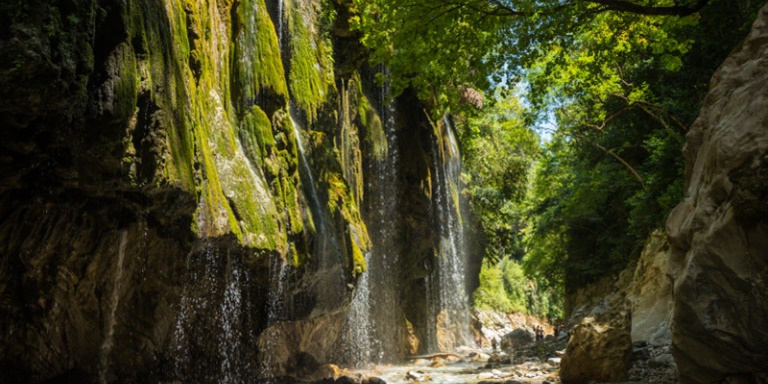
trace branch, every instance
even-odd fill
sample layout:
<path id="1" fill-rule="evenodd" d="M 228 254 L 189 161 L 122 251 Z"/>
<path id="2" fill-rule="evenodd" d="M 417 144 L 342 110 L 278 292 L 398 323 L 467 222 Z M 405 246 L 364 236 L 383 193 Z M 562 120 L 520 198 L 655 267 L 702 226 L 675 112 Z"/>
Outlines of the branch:
<path id="1" fill-rule="evenodd" d="M 625 112 L 631 109 L 634 105 L 630 103 L 621 109 L 605 119 L 600 125 L 593 124 L 583 123 L 585 126 L 593 128 L 599 131 L 603 130 L 609 122 L 618 117 Z"/>
<path id="2" fill-rule="evenodd" d="M 622 164 L 625 168 L 631 172 L 641 185 L 643 189 L 646 189 L 646 184 L 645 186 L 644 180 L 638 172 L 626 161 L 622 157 L 615 153 L 612 149 L 608 149 L 601 145 L 592 141 L 585 137 L 579 135 L 578 137 L 588 142 L 588 143 L 601 150 Z"/>
<path id="3" fill-rule="evenodd" d="M 691 15 L 700 11 L 703 7 L 707 5 L 710 0 L 698 0 L 694 3 L 686 6 L 677 5 L 673 6 L 648 6 L 637 4 L 624 0 L 586 0 L 592 3 L 601 5 L 606 10 L 653 16 L 677 16 L 681 17 Z"/>
<path id="4" fill-rule="evenodd" d="M 606 148 L 600 144 L 596 143 L 589 139 L 584 135 L 580 135 L 576 132 L 572 132 L 572 134 L 575 138 L 584 140 L 591 145 L 601 150 L 605 153 L 612 157 L 625 167 L 629 171 L 631 172 L 641 185 L 644 190 L 646 187 L 644 180 L 640 174 L 626 161 L 620 156 L 611 149 Z M 632 106 L 627 106 L 622 110 L 611 116 L 611 118 L 628 110 Z M 562 112 L 564 113 L 568 116 L 567 112 Z"/>

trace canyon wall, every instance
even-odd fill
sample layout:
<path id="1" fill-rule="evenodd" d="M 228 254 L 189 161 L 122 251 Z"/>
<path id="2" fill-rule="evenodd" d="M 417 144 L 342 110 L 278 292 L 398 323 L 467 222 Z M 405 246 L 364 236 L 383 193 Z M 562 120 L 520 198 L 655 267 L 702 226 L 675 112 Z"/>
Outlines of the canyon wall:
<path id="1" fill-rule="evenodd" d="M 768 328 L 764 325 L 768 314 L 768 184 L 766 174 L 768 166 L 768 10 L 767 5 L 759 13 L 748 37 L 721 66 L 713 76 L 710 89 L 698 118 L 687 133 L 684 151 L 686 162 L 686 191 L 684 199 L 670 214 L 664 235 L 656 233 L 650 238 L 639 261 L 617 276 L 612 276 L 579 292 L 568 300 L 573 306 L 570 322 L 572 333 L 562 365 L 561 376 L 565 383 L 585 383 L 591 380 L 605 381 L 640 380 L 651 382 L 712 383 L 768 383 L 768 356 L 764 347 L 768 341 Z"/>
<path id="2" fill-rule="evenodd" d="M 768 316 L 768 181 L 766 174 L 768 170 L 768 5 L 760 11 L 747 39 L 720 67 L 711 80 L 711 88 L 700 114 L 687 135 L 684 152 L 686 160 L 686 192 L 684 200 L 672 212 L 667 223 L 667 231 L 672 242 L 671 267 L 674 278 L 674 306 L 672 320 L 672 347 L 682 383 L 749 382 L 768 382 L 768 355 L 764 347 L 768 341 L 768 328 L 765 321 Z"/>
<path id="3" fill-rule="evenodd" d="M 389 359 L 409 349 L 406 317 L 422 338 L 430 325 L 422 306 L 424 278 L 433 271 L 439 239 L 434 238 L 432 163 L 442 124 L 432 125 L 419 101 L 407 93 L 395 101 L 397 139 L 388 144 L 381 115 L 388 98 L 373 80 L 376 70 L 367 67 L 357 36 L 346 25 L 351 11 L 344 2 L 311 0 L 148 1 L 36 0 L 0 3 L 0 306 L 0 356 L 1 382 L 39 382 L 60 375 L 115 380 L 173 380 L 209 382 L 284 375 L 307 353 L 320 362 L 345 360 L 341 350 L 347 306 L 366 265 L 364 256 L 372 247 L 368 225 L 377 213 L 367 196 L 377 187 L 371 172 L 395 146 L 403 158 L 397 170 L 401 211 L 392 219 L 402 224 L 394 240 L 403 256 L 391 286 L 397 290 L 395 341 Z"/>

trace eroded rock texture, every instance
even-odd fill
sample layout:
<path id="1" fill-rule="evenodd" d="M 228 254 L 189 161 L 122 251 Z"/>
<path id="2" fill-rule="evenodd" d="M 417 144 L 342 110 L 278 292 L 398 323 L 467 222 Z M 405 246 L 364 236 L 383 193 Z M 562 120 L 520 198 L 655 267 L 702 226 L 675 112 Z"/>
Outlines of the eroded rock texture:
<path id="1" fill-rule="evenodd" d="M 677 369 L 670 352 L 673 297 L 670 264 L 670 245 L 665 235 L 659 231 L 650 236 L 637 263 L 629 266 L 617 276 L 609 276 L 577 292 L 568 300 L 574 305 L 568 325 L 571 330 L 571 336 L 562 363 L 561 376 L 565 383 L 585 383 L 591 380 L 669 383 L 676 381 Z"/>
<path id="2" fill-rule="evenodd" d="M 423 108 L 413 96 L 397 101 L 397 140 L 387 144 L 381 116 L 381 91 L 361 70 L 361 55 L 344 17 L 351 12 L 340 2 L 326 2 L 340 14 L 328 32 L 320 30 L 326 11 L 317 0 L 279 1 L 159 1 L 32 0 L 0 2 L 0 372 L 0 382 L 40 382 L 63 374 L 88 379 L 137 381 L 232 382 L 287 374 L 297 361 L 339 359 L 343 321 L 354 288 L 366 268 L 364 255 L 372 246 L 366 222 L 376 220 L 376 207 L 367 199 L 377 187 L 371 166 L 396 147 L 402 158 L 397 174 L 400 207 L 392 221 L 403 224 L 393 239 L 404 255 L 394 269 L 395 281 L 388 283 L 395 301 L 392 353 L 405 353 L 408 316 L 420 338 L 427 332 L 422 285 L 433 269 L 438 239 L 433 238 L 431 210 L 434 135 Z M 270 331 L 283 335 L 269 340 Z"/>
<path id="3" fill-rule="evenodd" d="M 675 208 L 667 222 L 667 229 L 674 247 L 672 253 L 672 270 L 674 274 L 674 305 L 672 347 L 682 383 L 714 383 L 727 379 L 731 382 L 765 382 L 768 369 L 768 354 L 765 347 L 768 343 L 768 210 L 768 7 L 764 7 L 759 14 L 751 32 L 743 46 L 726 60 L 713 77 L 710 90 L 700 115 L 688 133 L 685 150 L 687 191 L 684 201 Z"/>
<path id="4" fill-rule="evenodd" d="M 560 374 L 564 383 L 587 383 L 593 380 L 600 382 L 622 381 L 626 379 L 632 352 L 630 307 L 626 297 L 626 287 L 630 284 L 632 277 L 632 270 L 626 270 L 618 277 L 607 277 L 598 282 L 579 291 L 570 301 L 578 304 L 571 314 L 568 326 L 570 333 L 566 354 L 562 360 Z"/>

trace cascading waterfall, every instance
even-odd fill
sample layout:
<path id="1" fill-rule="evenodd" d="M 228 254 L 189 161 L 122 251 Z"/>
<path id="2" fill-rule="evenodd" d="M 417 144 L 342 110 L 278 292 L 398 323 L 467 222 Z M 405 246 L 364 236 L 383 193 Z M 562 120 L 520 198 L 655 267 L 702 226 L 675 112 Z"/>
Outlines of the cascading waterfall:
<path id="1" fill-rule="evenodd" d="M 461 159 L 450 116 L 446 115 L 443 119 L 444 128 L 442 141 L 444 157 L 441 164 L 439 157 L 435 156 L 436 199 L 434 203 L 437 211 L 440 237 L 439 254 L 435 276 L 431 277 L 429 283 L 432 287 L 430 300 L 431 314 L 435 319 L 438 329 L 438 333 L 443 332 L 438 340 L 431 341 L 430 349 L 452 349 L 462 345 L 468 345 L 470 338 L 469 302 L 465 286 L 465 260 L 464 235 L 460 201 L 461 197 L 460 186 Z M 440 292 L 436 296 L 433 292 Z"/>
<path id="2" fill-rule="evenodd" d="M 355 292 L 352 298 L 347 316 L 347 330 L 344 336 L 344 345 L 346 357 L 349 361 L 349 365 L 356 368 L 362 368 L 371 361 L 371 353 L 372 335 L 371 322 L 373 319 L 371 312 L 371 293 L 369 285 L 370 277 L 370 269 L 359 278 Z M 367 252 L 365 256 L 366 262 L 370 264 L 371 252 Z"/>
<path id="3" fill-rule="evenodd" d="M 284 0 L 278 0 L 277 15 L 278 22 L 277 28 L 277 32 L 279 45 L 282 51 L 284 40 L 284 23 L 285 25 L 284 18 Z"/>
<path id="4" fill-rule="evenodd" d="M 275 372 L 280 370 L 275 366 L 277 363 L 270 351 L 276 347 L 283 337 L 283 335 L 279 327 L 272 327 L 279 321 L 283 319 L 286 311 L 285 304 L 285 296 L 289 269 L 287 264 L 281 257 L 273 257 L 270 261 L 270 274 L 269 295 L 267 313 L 267 321 L 265 334 L 259 347 L 264 351 L 259 368 L 259 376 L 266 381 L 276 380 Z"/>
<path id="5" fill-rule="evenodd" d="M 242 314 L 242 283 L 243 275 L 238 260 L 233 259 L 231 253 L 227 250 L 225 271 L 226 281 L 224 296 L 219 308 L 221 319 L 221 335 L 219 339 L 219 352 L 221 359 L 220 367 L 221 371 L 222 383 L 240 383 L 245 382 L 241 372 L 249 372 L 248 361 L 235 360 L 237 356 L 241 356 L 242 338 L 240 323 Z"/>
<path id="6" fill-rule="evenodd" d="M 321 207 L 321 202 L 312 171 L 307 158 L 299 128 L 297 121 L 293 116 L 292 111 L 289 115 L 292 128 L 295 135 L 297 144 L 299 151 L 300 163 L 308 180 L 309 180 L 308 186 L 310 193 L 311 202 L 316 207 Z M 316 219 L 323 220 L 322 215 Z"/>
<path id="7" fill-rule="evenodd" d="M 175 325 L 174 334 L 173 376 L 182 381 L 213 382 L 231 384 L 246 383 L 253 370 L 252 363 L 246 356 L 255 336 L 248 324 L 252 323 L 252 309 L 248 292 L 251 282 L 248 274 L 244 272 L 241 258 L 231 250 L 222 248 L 209 239 L 200 239 L 187 256 L 184 281 L 179 310 Z M 206 228 L 208 222 L 201 198 L 197 219 L 199 228 Z"/>
<path id="8" fill-rule="evenodd" d="M 396 239 L 398 206 L 397 193 L 397 171 L 399 159 L 395 126 L 395 104 L 389 101 L 389 85 L 385 84 L 381 89 L 376 101 L 387 141 L 387 154 L 385 158 L 373 164 L 371 174 L 377 177 L 368 182 L 368 227 L 372 243 L 372 249 L 365 254 L 367 271 L 361 276 L 351 303 L 347 321 L 346 349 L 351 366 L 361 367 L 368 363 L 390 361 L 395 360 L 398 340 L 394 332 L 398 329 L 397 283 L 397 267 L 399 260 L 398 248 Z"/>
<path id="9" fill-rule="evenodd" d="M 343 264 L 341 259 L 342 249 L 335 234 L 333 224 L 328 220 L 329 213 L 319 194 L 315 177 L 312 169 L 307 158 L 298 121 L 293 115 L 294 106 L 291 106 L 289 115 L 299 150 L 299 158 L 304 177 L 303 184 L 309 191 L 312 217 L 315 226 L 314 247 L 312 254 L 315 271 L 324 276 L 316 278 L 315 292 L 316 306 L 320 309 L 335 307 L 342 296 L 338 294 L 344 290 L 346 285 L 341 268 Z"/>
<path id="10" fill-rule="evenodd" d="M 100 349 L 100 357 L 98 370 L 100 383 L 107 383 L 107 376 L 109 368 L 109 360 L 114 342 L 114 333 L 116 322 L 116 313 L 119 302 L 122 279 L 124 259 L 128 238 L 128 230 L 121 230 L 120 235 L 118 249 L 118 255 L 114 278 L 111 291 L 108 311 L 106 316 L 105 333 L 103 343 Z"/>

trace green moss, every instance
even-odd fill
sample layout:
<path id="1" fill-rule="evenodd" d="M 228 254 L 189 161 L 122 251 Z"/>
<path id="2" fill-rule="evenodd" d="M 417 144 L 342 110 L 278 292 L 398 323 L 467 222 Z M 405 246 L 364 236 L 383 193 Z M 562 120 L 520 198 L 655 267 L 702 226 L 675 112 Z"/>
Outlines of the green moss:
<path id="1" fill-rule="evenodd" d="M 131 46 L 123 42 L 117 50 L 119 53 L 118 59 L 119 71 L 119 80 L 115 86 L 115 95 L 117 104 L 115 112 L 116 116 L 122 120 L 126 121 L 133 116 L 137 106 L 139 79 L 135 55 Z"/>
<path id="2" fill-rule="evenodd" d="M 245 100 L 255 100 L 259 95 L 261 90 L 267 88 L 287 100 L 288 92 L 280 53 L 278 37 L 273 24 L 267 12 L 265 0 L 242 0 L 237 8 L 238 22 L 240 29 L 234 39 L 235 75 L 239 85 L 242 96 Z"/>
<path id="3" fill-rule="evenodd" d="M 291 232 L 297 234 L 304 231 L 304 225 L 300 207 L 299 204 L 298 192 L 295 185 L 298 180 L 298 174 L 293 177 L 284 176 L 281 180 L 281 183 L 283 187 L 283 191 L 282 200 L 285 204 L 284 209 L 288 217 Z"/>
<path id="4" fill-rule="evenodd" d="M 333 66 L 330 50 L 325 46 L 329 43 L 318 36 L 312 36 L 308 27 L 314 24 L 315 20 L 306 20 L 298 10 L 294 8 L 289 23 L 291 34 L 291 55 L 290 88 L 293 99 L 299 107 L 303 109 L 311 122 L 316 118 L 318 107 L 325 102 L 328 89 L 334 85 L 333 72 Z"/>
<path id="5" fill-rule="evenodd" d="M 198 183 L 193 166 L 195 162 L 195 140 L 194 131 L 191 127 L 193 120 L 189 116 L 191 96 L 186 85 L 188 81 L 184 63 L 189 53 L 189 43 L 187 38 L 184 13 L 177 2 L 173 2 L 167 7 L 161 4 L 150 2 L 130 2 L 123 15 L 128 31 L 129 40 L 138 60 L 136 64 L 139 90 L 150 94 L 151 100 L 160 110 L 153 117 L 162 126 L 166 128 L 167 140 L 172 158 L 165 162 L 162 176 L 171 184 L 177 184 L 183 189 L 194 191 Z M 129 106 L 123 105 L 120 110 L 128 110 Z"/>
<path id="6" fill-rule="evenodd" d="M 366 271 L 367 268 L 365 258 L 363 252 L 357 244 L 354 238 L 351 238 L 350 240 L 352 251 L 353 268 L 352 271 L 353 277 L 357 277 Z"/>
<path id="7" fill-rule="evenodd" d="M 132 2 L 125 17 L 129 22 L 129 35 L 139 60 L 134 66 L 141 81 L 138 86 L 148 92 L 152 101 L 159 108 L 152 117 L 165 127 L 171 158 L 166 161 L 164 176 L 166 180 L 198 194 L 200 201 L 193 230 L 201 237 L 213 237 L 232 233 L 244 245 L 263 250 L 287 251 L 287 242 L 273 198 L 259 172 L 251 169 L 244 153 L 254 153 L 252 160 L 261 160 L 274 143 L 271 124 L 265 113 L 255 106 L 248 111 L 240 126 L 245 145 L 249 150 L 239 148 L 235 129 L 238 125 L 230 99 L 229 55 L 220 49 L 220 42 L 213 31 L 220 31 L 221 27 L 208 8 L 199 9 L 194 2 L 169 1 L 166 5 L 147 2 Z M 272 83 L 259 76 L 257 84 L 266 84 L 287 94 L 282 71 L 271 77 L 280 81 Z M 261 18 L 263 22 L 266 11 L 261 0 Z M 273 31 L 273 46 L 276 53 L 276 38 Z M 131 92 L 130 84 L 125 84 L 125 92 Z M 272 62 L 280 63 L 279 54 Z M 132 66 L 128 59 L 123 65 Z"/>
<path id="8" fill-rule="evenodd" d="M 363 92 L 362 87 L 362 83 L 357 72 L 351 80 L 354 84 L 354 90 L 356 91 L 357 109 L 357 121 L 364 136 L 364 139 L 374 158 L 379 161 L 383 161 L 388 155 L 388 143 L 379 114 L 371 105 L 368 99 Z"/>
<path id="9" fill-rule="evenodd" d="M 241 123 L 238 133 L 246 154 L 256 167 L 264 167 L 264 159 L 268 154 L 268 149 L 275 145 L 275 141 L 271 122 L 265 113 L 258 106 L 254 105 L 246 114 Z"/>

